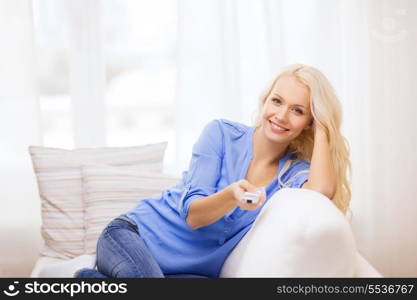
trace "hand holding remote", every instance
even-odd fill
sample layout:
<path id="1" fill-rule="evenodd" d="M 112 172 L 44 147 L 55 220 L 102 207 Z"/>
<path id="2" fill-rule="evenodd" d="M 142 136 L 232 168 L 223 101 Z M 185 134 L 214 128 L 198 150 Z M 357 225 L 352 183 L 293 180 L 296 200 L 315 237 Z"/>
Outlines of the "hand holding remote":
<path id="1" fill-rule="evenodd" d="M 266 199 L 266 195 L 264 187 L 258 188 L 245 179 L 242 179 L 230 185 L 233 197 L 234 197 L 237 205 L 242 209 L 247 210 L 251 210 L 256 209 L 264 203 Z"/>

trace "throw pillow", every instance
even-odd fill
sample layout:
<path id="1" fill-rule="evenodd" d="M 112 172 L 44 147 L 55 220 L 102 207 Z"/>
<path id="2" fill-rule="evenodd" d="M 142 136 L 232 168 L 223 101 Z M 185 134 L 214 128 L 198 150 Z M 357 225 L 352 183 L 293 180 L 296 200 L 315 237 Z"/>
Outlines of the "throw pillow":
<path id="1" fill-rule="evenodd" d="M 84 254 L 84 240 L 85 231 L 84 224 L 84 203 L 82 195 L 81 164 L 86 162 L 123 166 L 131 166 L 139 170 L 162 172 L 163 160 L 167 142 L 158 143 L 131 147 L 82 148 L 71 150 L 37 146 L 28 146 L 37 180 L 39 193 L 41 200 L 41 212 L 42 220 L 41 233 L 44 241 L 44 245 L 41 251 L 41 255 L 51 257 L 66 259 L 75 257 Z"/>
<path id="2" fill-rule="evenodd" d="M 86 230 L 85 239 L 85 253 L 93 255 L 96 251 L 96 244 L 100 234 L 106 225 L 114 218 L 136 206 L 138 202 L 146 198 L 161 196 L 162 191 L 178 183 L 180 178 L 150 171 L 141 171 L 118 167 L 88 164 L 82 166 L 83 187 L 85 206 L 85 226 Z"/>

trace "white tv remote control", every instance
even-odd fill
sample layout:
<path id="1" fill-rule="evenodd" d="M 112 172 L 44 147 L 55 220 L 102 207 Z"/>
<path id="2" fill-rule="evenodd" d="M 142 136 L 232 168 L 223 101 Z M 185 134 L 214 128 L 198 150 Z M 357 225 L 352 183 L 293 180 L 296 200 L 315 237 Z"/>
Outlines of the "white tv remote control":
<path id="1" fill-rule="evenodd" d="M 242 201 L 246 203 L 256 203 L 258 202 L 263 189 L 264 188 L 258 188 L 255 193 L 251 192 L 245 192 L 242 198 Z"/>

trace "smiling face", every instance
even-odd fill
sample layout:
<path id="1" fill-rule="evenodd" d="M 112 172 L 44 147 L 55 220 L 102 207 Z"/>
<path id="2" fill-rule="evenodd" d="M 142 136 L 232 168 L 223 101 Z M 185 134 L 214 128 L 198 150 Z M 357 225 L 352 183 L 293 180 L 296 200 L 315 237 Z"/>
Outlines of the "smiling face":
<path id="1" fill-rule="evenodd" d="M 270 93 L 267 97 L 263 106 L 262 115 L 262 129 L 267 139 L 273 142 L 288 144 L 293 140 L 304 130 L 309 128 L 312 117 L 309 100 L 309 91 L 308 87 L 299 82 L 294 76 L 283 76 L 277 80 Z"/>

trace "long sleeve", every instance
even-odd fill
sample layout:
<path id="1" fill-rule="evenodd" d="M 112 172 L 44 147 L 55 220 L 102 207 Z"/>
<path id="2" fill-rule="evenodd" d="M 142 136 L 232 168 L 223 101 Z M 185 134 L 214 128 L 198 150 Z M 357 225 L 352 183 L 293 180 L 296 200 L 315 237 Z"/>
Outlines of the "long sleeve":
<path id="1" fill-rule="evenodd" d="M 221 165 L 223 154 L 223 134 L 218 120 L 213 120 L 205 126 L 200 136 L 192 148 L 192 155 L 189 166 L 188 171 L 184 173 L 184 190 L 178 204 L 178 210 L 182 218 L 186 219 L 188 214 L 189 208 L 192 202 L 198 198 L 205 197 L 217 192 L 217 184 L 221 175 Z"/>

